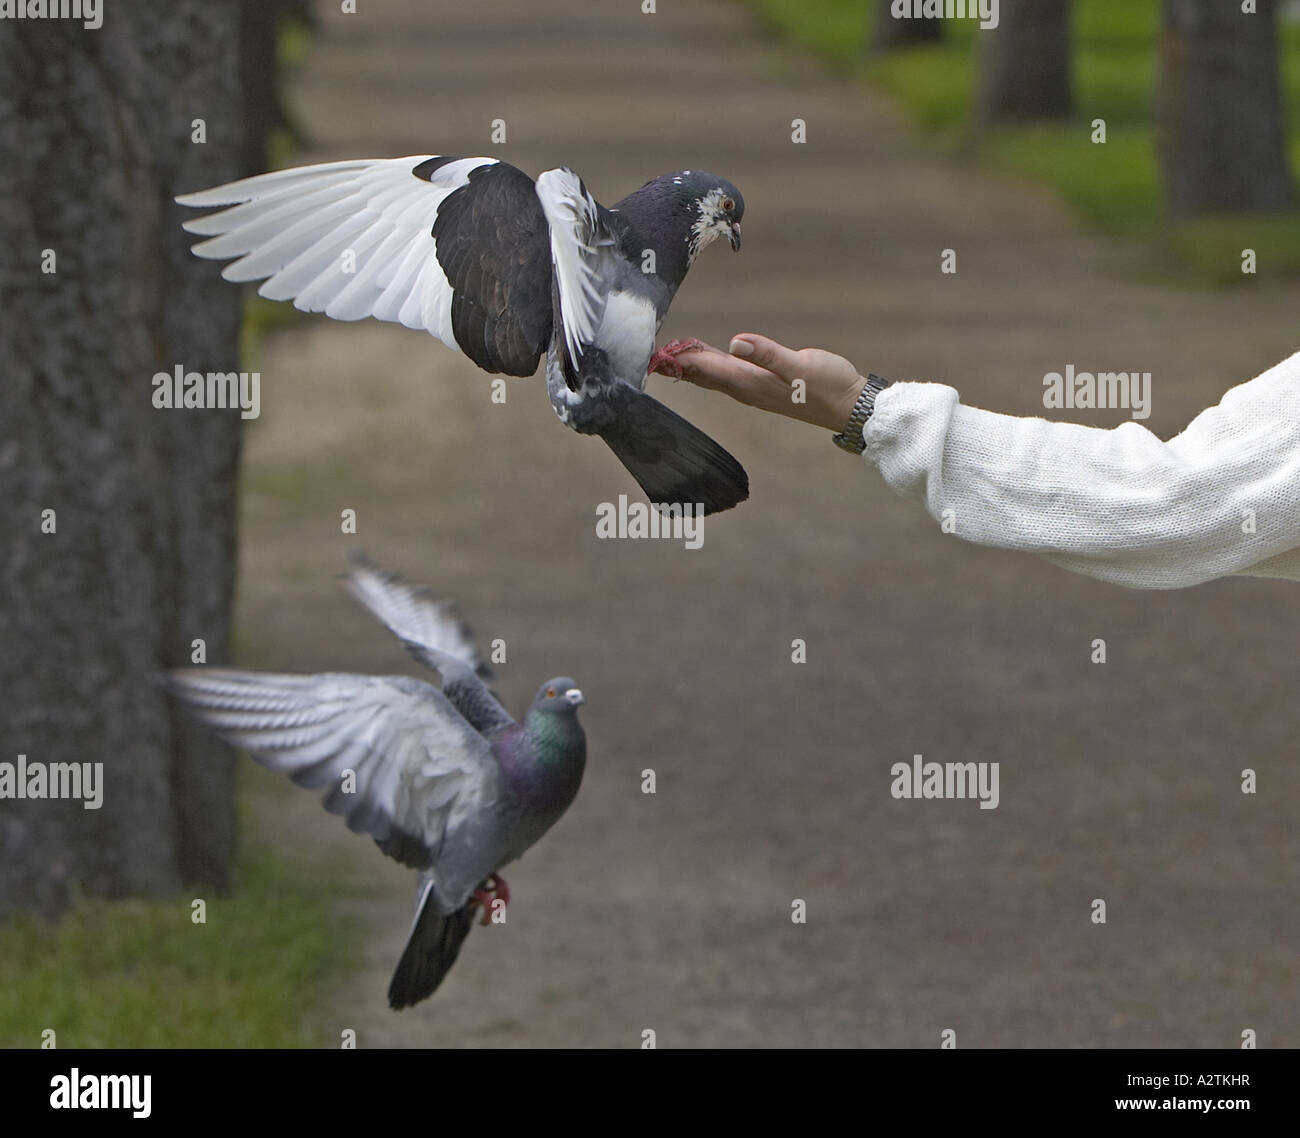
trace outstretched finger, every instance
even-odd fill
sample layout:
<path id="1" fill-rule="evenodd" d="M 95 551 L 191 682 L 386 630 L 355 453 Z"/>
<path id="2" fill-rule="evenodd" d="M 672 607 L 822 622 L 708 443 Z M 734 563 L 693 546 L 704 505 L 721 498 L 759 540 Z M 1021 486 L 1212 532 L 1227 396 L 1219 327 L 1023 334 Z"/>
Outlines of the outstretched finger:
<path id="1" fill-rule="evenodd" d="M 732 338 L 729 347 L 730 354 L 774 373 L 788 382 L 800 377 L 801 372 L 797 353 L 772 339 L 758 334 L 742 333 Z"/>
<path id="2" fill-rule="evenodd" d="M 680 354 L 675 361 L 682 367 L 682 378 L 699 386 L 736 396 L 748 386 L 762 379 L 772 380 L 772 376 L 763 369 L 707 345 L 702 349 Z"/>

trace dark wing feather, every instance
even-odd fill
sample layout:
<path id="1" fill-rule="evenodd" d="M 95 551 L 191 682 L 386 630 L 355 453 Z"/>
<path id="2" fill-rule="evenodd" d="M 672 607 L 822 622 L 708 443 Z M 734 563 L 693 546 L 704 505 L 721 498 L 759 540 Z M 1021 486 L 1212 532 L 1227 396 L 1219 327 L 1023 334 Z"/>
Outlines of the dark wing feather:
<path id="1" fill-rule="evenodd" d="M 453 335 L 461 350 L 486 371 L 521 376 L 533 375 L 549 340 L 551 327 L 551 261 L 547 223 L 532 179 L 512 165 L 498 163 L 471 171 L 467 183 L 441 203 L 432 231 L 436 244 L 437 258 L 453 290 L 451 314 Z"/>

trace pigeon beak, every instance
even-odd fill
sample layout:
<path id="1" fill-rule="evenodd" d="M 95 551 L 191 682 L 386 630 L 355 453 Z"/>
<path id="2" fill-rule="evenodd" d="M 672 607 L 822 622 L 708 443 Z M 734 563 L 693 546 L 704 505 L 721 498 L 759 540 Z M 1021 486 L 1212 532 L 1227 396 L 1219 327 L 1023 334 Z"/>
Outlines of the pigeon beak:
<path id="1" fill-rule="evenodd" d="M 739 251 L 741 244 L 741 229 L 738 222 L 733 222 L 730 224 L 729 237 L 729 242 L 733 251 Z"/>
<path id="2" fill-rule="evenodd" d="M 570 706 L 577 707 L 583 705 L 585 701 L 583 694 L 578 688 L 573 688 L 566 691 L 564 697 L 566 701 Z"/>

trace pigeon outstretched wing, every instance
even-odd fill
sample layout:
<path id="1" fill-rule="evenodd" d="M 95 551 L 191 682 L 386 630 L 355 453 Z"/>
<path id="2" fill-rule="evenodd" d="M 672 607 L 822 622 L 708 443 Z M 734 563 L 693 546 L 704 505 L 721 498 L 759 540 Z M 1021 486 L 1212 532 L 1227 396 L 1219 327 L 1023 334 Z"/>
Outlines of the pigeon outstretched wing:
<path id="1" fill-rule="evenodd" d="M 299 309 L 346 321 L 372 317 L 427 331 L 492 373 L 533 375 L 549 341 L 551 329 L 551 252 L 546 220 L 532 179 L 515 167 L 488 157 L 413 156 L 326 163 L 264 174 L 176 198 L 189 207 L 232 207 L 185 222 L 186 231 L 208 238 L 191 248 L 200 258 L 234 259 L 221 274 L 230 281 L 264 280 L 258 293 L 273 300 L 292 300 Z"/>
<path id="2" fill-rule="evenodd" d="M 460 619 L 452 602 L 435 598 L 427 588 L 408 584 L 357 553 L 344 582 L 353 597 L 400 640 L 415 659 L 441 674 L 443 694 L 477 731 L 488 734 L 514 724 L 513 719 L 482 680 L 491 677 L 492 671 L 481 659 L 469 627 Z"/>
<path id="3" fill-rule="evenodd" d="M 169 689 L 229 742 L 248 750 L 261 765 L 289 775 L 298 786 L 329 789 L 322 802 L 328 811 L 344 816 L 350 830 L 370 834 L 385 854 L 417 870 L 435 867 L 445 843 L 454 843 L 462 827 L 472 828 L 498 797 L 499 767 L 489 745 L 432 685 L 406 677 L 374 677 L 351 674 L 294 675 L 189 667 L 168 673 Z M 481 873 L 468 883 L 440 881 L 440 892 L 472 889 Z M 347 771 L 354 772 L 355 786 L 344 779 Z"/>

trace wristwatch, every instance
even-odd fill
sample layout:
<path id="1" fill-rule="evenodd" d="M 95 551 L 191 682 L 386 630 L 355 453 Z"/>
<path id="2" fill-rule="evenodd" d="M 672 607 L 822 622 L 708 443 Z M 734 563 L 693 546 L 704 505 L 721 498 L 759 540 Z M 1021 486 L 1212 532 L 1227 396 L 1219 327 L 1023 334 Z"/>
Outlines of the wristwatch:
<path id="1" fill-rule="evenodd" d="M 864 428 L 873 413 L 875 400 L 878 394 L 893 382 L 871 374 L 869 374 L 865 385 L 856 401 L 849 419 L 843 431 L 832 436 L 832 441 L 840 448 L 857 455 L 861 455 L 865 449 Z"/>

